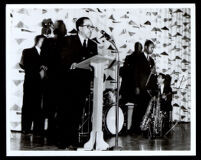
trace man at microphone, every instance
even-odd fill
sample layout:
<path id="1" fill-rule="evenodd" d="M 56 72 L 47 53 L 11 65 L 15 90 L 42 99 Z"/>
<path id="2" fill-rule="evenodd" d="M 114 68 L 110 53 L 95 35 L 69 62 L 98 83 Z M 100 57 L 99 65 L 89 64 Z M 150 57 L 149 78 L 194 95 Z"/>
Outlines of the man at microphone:
<path id="1" fill-rule="evenodd" d="M 81 62 L 97 54 L 97 44 L 89 38 L 92 36 L 92 31 L 94 28 L 91 21 L 88 17 L 81 17 L 76 21 L 76 25 L 77 33 L 76 35 L 67 36 L 60 54 L 60 70 L 61 68 L 60 75 L 60 95 L 61 99 L 59 111 L 58 115 L 59 119 L 59 147 L 62 148 L 70 147 L 75 149 L 78 144 L 78 129 L 84 105 L 85 105 L 86 99 L 90 92 L 90 83 L 93 79 L 93 73 L 92 71 L 76 68 L 77 63 Z"/>

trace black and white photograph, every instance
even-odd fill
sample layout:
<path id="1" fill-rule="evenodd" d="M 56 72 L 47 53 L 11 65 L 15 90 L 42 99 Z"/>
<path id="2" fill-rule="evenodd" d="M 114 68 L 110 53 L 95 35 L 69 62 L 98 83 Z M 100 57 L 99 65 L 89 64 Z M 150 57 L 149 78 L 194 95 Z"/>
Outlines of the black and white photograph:
<path id="1" fill-rule="evenodd" d="M 6 4 L 6 119 L 6 156 L 151 156 L 191 156 L 196 155 L 196 106 L 195 59 L 196 55 L 195 44 L 195 3 L 181 4 L 103 4 Z"/>

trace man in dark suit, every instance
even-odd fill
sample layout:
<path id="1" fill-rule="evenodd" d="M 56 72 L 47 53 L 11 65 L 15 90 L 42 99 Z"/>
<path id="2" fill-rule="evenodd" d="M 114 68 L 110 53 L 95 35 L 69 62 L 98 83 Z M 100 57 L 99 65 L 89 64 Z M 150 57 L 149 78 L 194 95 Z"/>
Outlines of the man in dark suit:
<path id="1" fill-rule="evenodd" d="M 61 101 L 58 115 L 59 117 L 59 147 L 64 148 L 70 146 L 76 146 L 78 143 L 78 129 L 83 109 L 86 102 L 86 99 L 90 92 L 90 83 L 93 78 L 93 72 L 88 70 L 80 69 L 76 68 L 76 64 L 80 62 L 97 54 L 97 44 L 90 39 L 92 32 L 93 27 L 91 20 L 87 17 L 81 17 L 76 22 L 77 35 L 67 36 L 64 45 L 60 54 L 60 88 L 60 93 Z"/>
<path id="2" fill-rule="evenodd" d="M 143 48 L 141 43 L 140 42 L 136 42 L 134 47 L 135 49 L 135 51 L 130 55 L 126 56 L 123 67 L 120 68 L 120 76 L 122 77 L 121 88 L 120 87 L 121 102 L 123 105 L 128 102 L 132 102 L 133 103 L 135 102 L 134 98 L 135 98 L 136 87 L 134 81 L 136 80 L 132 79 L 135 77 L 133 75 L 135 71 L 134 71 L 136 63 L 136 57 L 140 55 L 141 54 L 143 54 L 142 51 Z"/>
<path id="3" fill-rule="evenodd" d="M 128 98 L 125 102 L 130 102 L 134 103 L 134 107 L 132 125 L 130 131 L 132 134 L 133 132 L 137 134 L 141 133 L 140 126 L 143 116 L 145 113 L 148 104 L 151 97 L 152 96 L 157 93 L 153 92 L 157 86 L 156 82 L 156 78 L 153 76 L 152 71 L 155 73 L 155 67 L 154 69 L 155 64 L 153 59 L 149 56 L 153 53 L 154 45 L 154 43 L 147 39 L 144 45 L 144 52 L 139 52 L 139 53 L 132 56 L 127 57 L 125 62 L 129 62 L 129 64 L 123 64 L 129 66 L 129 68 L 126 73 L 128 75 L 127 77 L 129 82 L 127 86 L 122 86 L 128 89 L 122 89 L 123 92 L 123 90 L 127 90 L 126 94 Z M 122 97 L 126 97 L 124 96 L 122 95 Z"/>
<path id="4" fill-rule="evenodd" d="M 60 82 L 58 77 L 59 75 L 59 56 L 62 49 L 64 45 L 65 40 L 65 36 L 67 32 L 66 26 L 62 20 L 57 20 L 54 24 L 54 29 L 53 31 L 54 37 L 48 38 L 44 41 L 44 46 L 47 57 L 47 62 L 48 68 L 47 73 L 48 77 L 46 94 L 47 104 L 45 108 L 45 114 L 46 118 L 48 118 L 47 134 L 47 139 L 49 144 L 55 144 L 56 142 L 57 124 L 57 113 L 59 101 L 59 90 L 58 85 Z"/>
<path id="5" fill-rule="evenodd" d="M 42 51 L 43 42 L 45 38 L 43 35 L 39 35 L 35 37 L 35 43 L 34 47 L 26 49 L 24 49 L 22 55 L 21 59 L 20 66 L 25 72 L 24 86 L 24 90 L 22 112 L 22 129 L 23 133 L 29 133 L 31 130 L 31 126 L 33 121 L 33 132 L 37 134 L 39 134 L 43 131 L 44 127 L 44 120 L 43 118 L 41 105 L 42 103 L 43 80 L 45 80 L 45 74 L 47 70 L 45 59 L 45 57 L 46 56 L 42 55 L 41 49 Z"/>

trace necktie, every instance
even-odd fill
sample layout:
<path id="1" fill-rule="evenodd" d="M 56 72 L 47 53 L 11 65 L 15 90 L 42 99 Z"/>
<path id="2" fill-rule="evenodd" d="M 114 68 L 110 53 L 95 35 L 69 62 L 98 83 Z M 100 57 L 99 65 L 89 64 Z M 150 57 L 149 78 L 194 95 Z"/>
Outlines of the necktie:
<path id="1" fill-rule="evenodd" d="M 147 55 L 147 59 L 149 62 L 149 55 Z"/>
<path id="2" fill-rule="evenodd" d="M 86 42 L 86 38 L 83 43 L 83 47 L 86 48 L 87 48 Z"/>

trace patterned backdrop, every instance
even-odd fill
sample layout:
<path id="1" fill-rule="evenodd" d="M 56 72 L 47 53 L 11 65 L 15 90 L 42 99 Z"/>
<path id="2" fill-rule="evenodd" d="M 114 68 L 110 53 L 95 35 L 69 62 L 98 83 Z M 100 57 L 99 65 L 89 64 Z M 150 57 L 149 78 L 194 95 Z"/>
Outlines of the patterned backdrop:
<path id="1" fill-rule="evenodd" d="M 191 12 L 190 8 L 133 8 L 123 9 L 117 8 L 113 9 L 103 8 L 90 8 L 70 9 L 54 8 L 56 9 L 45 8 L 41 9 L 37 8 L 17 8 L 10 11 L 8 20 L 10 23 L 10 27 L 6 29 L 10 33 L 9 52 L 7 52 L 7 76 L 8 74 L 7 85 L 8 105 L 10 113 L 11 130 L 21 130 L 21 112 L 23 92 L 23 84 L 24 74 L 19 72 L 19 63 L 23 49 L 25 48 L 32 47 L 34 38 L 37 34 L 41 34 L 42 27 L 41 22 L 45 19 L 51 18 L 52 21 L 59 20 L 63 20 L 66 25 L 68 31 L 68 35 L 75 33 L 75 22 L 79 17 L 86 16 L 90 18 L 96 28 L 92 36 L 98 44 L 99 54 L 110 56 L 114 57 L 116 55 L 114 47 L 101 36 L 100 30 L 104 30 L 113 37 L 120 52 L 120 58 L 123 62 L 126 55 L 133 53 L 134 43 L 140 41 L 143 45 L 146 39 L 150 39 L 157 45 L 152 56 L 156 63 L 157 71 L 172 75 L 172 89 L 178 93 L 173 96 L 172 106 L 173 104 L 173 120 L 183 121 L 187 122 L 190 121 L 191 99 L 191 60 Z M 109 70 L 106 70 L 106 87 L 115 84 L 110 82 L 115 80 L 114 67 Z"/>

